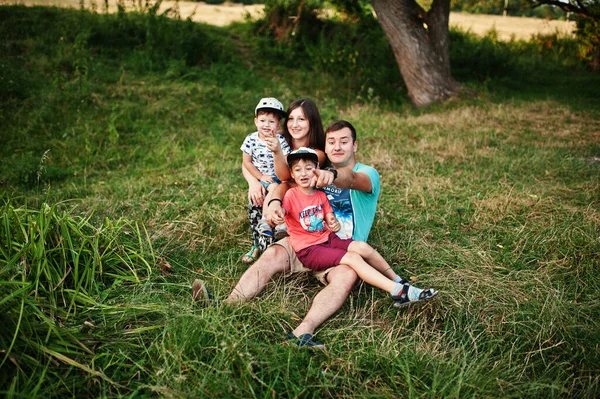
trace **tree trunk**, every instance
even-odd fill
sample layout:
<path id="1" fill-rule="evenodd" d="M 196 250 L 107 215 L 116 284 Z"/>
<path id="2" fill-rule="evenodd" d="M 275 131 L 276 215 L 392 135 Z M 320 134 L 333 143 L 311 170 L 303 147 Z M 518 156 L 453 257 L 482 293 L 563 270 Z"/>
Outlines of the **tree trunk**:
<path id="1" fill-rule="evenodd" d="M 593 56 L 591 64 L 591 69 L 596 72 L 599 72 L 600 70 L 600 45 L 599 43 L 596 47 L 594 56 Z"/>
<path id="2" fill-rule="evenodd" d="M 450 0 L 434 0 L 431 9 L 427 12 L 413 0 L 373 0 L 373 6 L 380 24 L 390 43 L 407 89 L 409 98 L 416 107 L 420 107 L 444 100 L 455 95 L 460 91 L 461 87 L 451 76 L 448 44 L 449 32 L 448 28 Z"/>

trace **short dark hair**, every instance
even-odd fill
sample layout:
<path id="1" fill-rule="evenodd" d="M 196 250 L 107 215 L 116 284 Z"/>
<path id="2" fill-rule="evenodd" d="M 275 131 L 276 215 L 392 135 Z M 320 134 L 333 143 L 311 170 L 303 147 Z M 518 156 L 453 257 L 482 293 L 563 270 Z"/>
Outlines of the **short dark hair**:
<path id="1" fill-rule="evenodd" d="M 318 162 L 314 162 L 316 161 L 312 158 L 306 157 L 300 157 L 302 158 L 297 158 L 288 163 L 290 170 L 298 163 L 302 160 L 307 161 L 305 162 L 310 162 L 313 164 L 318 168 Z"/>
<path id="2" fill-rule="evenodd" d="M 356 130 L 353 125 L 349 122 L 345 120 L 339 120 L 333 122 L 328 126 L 326 130 L 326 135 L 328 134 L 327 133 L 342 130 L 343 128 L 347 128 L 351 131 L 353 143 L 354 142 L 356 141 Z"/>
<path id="3" fill-rule="evenodd" d="M 297 150 L 290 152 L 287 156 L 287 161 L 290 168 L 296 163 L 295 161 L 302 159 L 313 162 L 317 167 L 319 162 L 318 158 L 318 154 L 313 149 L 309 148 L 302 147 Z"/>
<path id="4" fill-rule="evenodd" d="M 283 117 L 280 112 L 277 111 L 273 109 L 269 109 L 265 108 L 263 109 L 261 109 L 257 110 L 256 114 L 256 118 L 257 117 L 261 115 L 266 115 L 270 114 L 274 115 L 280 122 L 283 118 Z"/>

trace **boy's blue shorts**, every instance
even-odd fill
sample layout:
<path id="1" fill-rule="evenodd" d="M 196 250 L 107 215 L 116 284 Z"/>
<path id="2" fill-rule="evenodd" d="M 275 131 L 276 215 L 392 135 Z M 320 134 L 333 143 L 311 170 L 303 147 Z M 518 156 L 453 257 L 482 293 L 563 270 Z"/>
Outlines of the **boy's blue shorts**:
<path id="1" fill-rule="evenodd" d="M 268 183 L 261 181 L 260 182 L 265 189 L 266 189 L 272 184 L 281 184 L 281 180 L 280 180 L 275 176 L 273 176 L 274 183 Z"/>

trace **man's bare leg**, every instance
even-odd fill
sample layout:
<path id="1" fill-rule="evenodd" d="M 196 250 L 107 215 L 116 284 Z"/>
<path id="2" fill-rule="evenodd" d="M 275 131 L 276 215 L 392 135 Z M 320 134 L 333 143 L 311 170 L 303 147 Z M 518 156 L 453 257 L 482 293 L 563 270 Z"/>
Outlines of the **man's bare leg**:
<path id="1" fill-rule="evenodd" d="M 313 335 L 316 328 L 318 327 L 328 319 L 343 306 L 357 279 L 357 274 L 349 267 L 345 265 L 341 265 L 336 267 L 327 274 L 328 285 L 324 288 L 316 295 L 306 316 L 298 326 L 292 333 L 297 337 L 307 333 Z"/>
<path id="2" fill-rule="evenodd" d="M 258 260 L 245 271 L 229 296 L 224 302 L 229 303 L 244 302 L 253 298 L 262 291 L 275 274 L 290 270 L 289 257 L 287 252 L 281 245 L 272 245 L 262 254 Z"/>

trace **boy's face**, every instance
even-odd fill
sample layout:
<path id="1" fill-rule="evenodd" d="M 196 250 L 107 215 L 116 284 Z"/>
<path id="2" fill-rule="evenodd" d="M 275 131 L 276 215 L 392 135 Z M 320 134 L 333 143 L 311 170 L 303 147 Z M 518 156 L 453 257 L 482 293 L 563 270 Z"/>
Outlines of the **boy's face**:
<path id="1" fill-rule="evenodd" d="M 279 126 L 280 121 L 280 117 L 274 113 L 260 112 L 260 110 L 258 116 L 254 120 L 257 129 L 260 137 L 273 137 L 277 131 Z"/>
<path id="2" fill-rule="evenodd" d="M 291 176 L 298 185 L 303 188 L 308 188 L 313 186 L 313 179 L 315 176 L 313 172 L 317 167 L 313 161 L 304 159 L 301 159 L 292 165 L 290 172 L 291 172 Z"/>
<path id="3" fill-rule="evenodd" d="M 326 137 L 325 152 L 331 162 L 336 168 L 348 166 L 354 161 L 354 154 L 357 150 L 357 145 L 356 141 L 353 142 L 351 129 L 344 127 L 343 129 L 326 133 Z"/>

